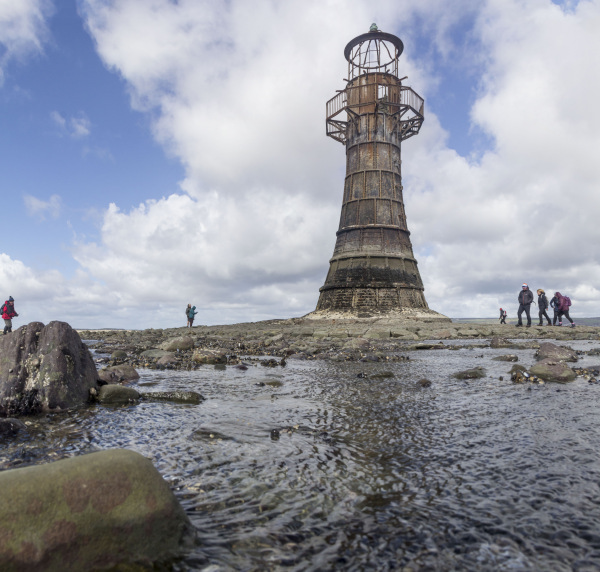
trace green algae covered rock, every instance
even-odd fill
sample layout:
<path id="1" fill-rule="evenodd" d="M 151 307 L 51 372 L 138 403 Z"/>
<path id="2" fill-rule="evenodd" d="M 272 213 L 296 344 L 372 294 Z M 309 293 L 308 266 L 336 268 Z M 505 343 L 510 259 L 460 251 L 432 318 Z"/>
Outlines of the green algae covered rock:
<path id="1" fill-rule="evenodd" d="M 118 404 L 133 403 L 140 399 L 140 394 L 135 389 L 117 384 L 109 384 L 100 387 L 97 393 L 98 395 L 97 399 L 100 403 L 107 404 Z"/>
<path id="2" fill-rule="evenodd" d="M 167 484 L 149 460 L 134 451 L 114 449 L 71 458 L 44 465 L 8 470 L 0 473 L 0 569 L 4 571 L 31 570 L 44 571 L 89 570 L 165 560 L 177 555 L 192 529 L 188 519 Z"/>

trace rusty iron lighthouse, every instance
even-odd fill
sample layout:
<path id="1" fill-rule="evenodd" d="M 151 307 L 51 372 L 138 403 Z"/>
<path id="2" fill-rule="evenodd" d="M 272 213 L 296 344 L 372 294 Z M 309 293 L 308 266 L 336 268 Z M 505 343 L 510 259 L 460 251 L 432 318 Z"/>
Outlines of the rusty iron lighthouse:
<path id="1" fill-rule="evenodd" d="M 345 47 L 344 55 L 348 63 L 347 86 L 326 103 L 326 134 L 346 146 L 346 171 L 341 215 L 336 244 L 325 283 L 321 289 L 316 311 L 352 312 L 361 315 L 416 309 L 429 313 L 422 282 L 412 248 L 403 202 L 401 170 L 401 142 L 419 133 L 424 118 L 424 100 L 398 76 L 398 60 L 404 48 L 402 41 L 397 36 L 380 31 L 374 23 L 369 32 L 352 39 Z"/>

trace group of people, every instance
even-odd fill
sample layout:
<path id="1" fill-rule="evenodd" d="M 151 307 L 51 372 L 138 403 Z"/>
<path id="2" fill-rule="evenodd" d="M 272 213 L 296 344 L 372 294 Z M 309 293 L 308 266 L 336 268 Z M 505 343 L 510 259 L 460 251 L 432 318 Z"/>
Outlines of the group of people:
<path id="1" fill-rule="evenodd" d="M 14 298 L 11 296 L 9 296 L 8 300 L 6 300 L 0 309 L 4 323 L 4 328 L 3 335 L 12 332 L 12 318 L 13 318 L 19 315 L 16 313 L 14 305 Z"/>
<path id="2" fill-rule="evenodd" d="M 196 306 L 193 306 L 189 303 L 185 311 L 185 312 L 187 319 L 187 327 L 192 327 L 195 316 L 198 312 L 196 310 Z"/>
<path id="3" fill-rule="evenodd" d="M 537 289 L 538 299 L 538 306 L 539 326 L 542 326 L 545 318 L 549 326 L 557 325 L 562 327 L 562 320 L 565 316 L 570 323 L 571 327 L 575 327 L 575 323 L 571 318 L 569 314 L 569 309 L 571 305 L 571 299 L 567 296 L 563 296 L 560 292 L 556 292 L 549 303 L 544 289 Z M 531 304 L 534 303 L 534 295 L 525 282 L 518 296 L 519 307 L 517 315 L 518 319 L 517 326 L 523 326 L 522 318 L 522 314 L 525 313 L 527 318 L 527 327 L 530 327 L 532 322 L 530 312 Z M 504 309 L 500 308 L 500 323 L 505 325 L 506 321 L 507 313 Z M 554 314 L 552 321 L 547 312 L 548 308 L 553 308 Z"/>

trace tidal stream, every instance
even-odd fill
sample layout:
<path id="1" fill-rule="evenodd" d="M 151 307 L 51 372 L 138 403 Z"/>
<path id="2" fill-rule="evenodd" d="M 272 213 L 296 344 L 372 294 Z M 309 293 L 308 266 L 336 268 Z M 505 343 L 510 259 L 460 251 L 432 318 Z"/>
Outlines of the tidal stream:
<path id="1" fill-rule="evenodd" d="M 286 368 L 249 367 L 247 371 L 209 366 L 191 372 L 139 370 L 138 391 L 195 390 L 207 398 L 200 406 L 151 401 L 117 408 L 100 406 L 26 419 L 30 435 L 1 444 L 0 470 L 43 462 L 108 448 L 129 448 L 149 457 L 176 493 L 198 532 L 198 548 L 171 566 L 174 570 L 243 571 L 284 570 L 296 571 L 329 570 L 514 570 L 590 571 L 600 569 L 600 386 L 579 378 L 571 384 L 517 385 L 510 381 L 510 363 L 490 361 L 508 350 L 474 347 L 470 349 L 413 351 L 408 362 L 378 362 L 288 361 Z M 487 378 L 463 381 L 452 378 L 451 373 L 477 366 L 486 368 Z M 526 368 L 534 363 L 534 350 L 510 350 Z M 584 351 L 600 344 L 580 341 L 564 344 Z M 600 363 L 600 357 L 582 356 L 578 368 Z M 424 389 L 415 383 L 422 378 L 430 379 L 432 386 Z"/>

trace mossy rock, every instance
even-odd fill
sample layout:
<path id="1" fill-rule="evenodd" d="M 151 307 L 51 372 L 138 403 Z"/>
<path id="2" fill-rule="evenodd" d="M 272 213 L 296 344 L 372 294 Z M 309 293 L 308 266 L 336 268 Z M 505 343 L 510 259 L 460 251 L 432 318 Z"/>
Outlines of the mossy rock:
<path id="1" fill-rule="evenodd" d="M 30 570 L 43 571 L 123 569 L 141 562 L 150 563 L 179 555 L 184 541 L 193 528 L 167 484 L 148 459 L 133 451 L 114 449 L 75 457 L 47 464 L 0 472 L 0 569 L 4 571 Z"/>

